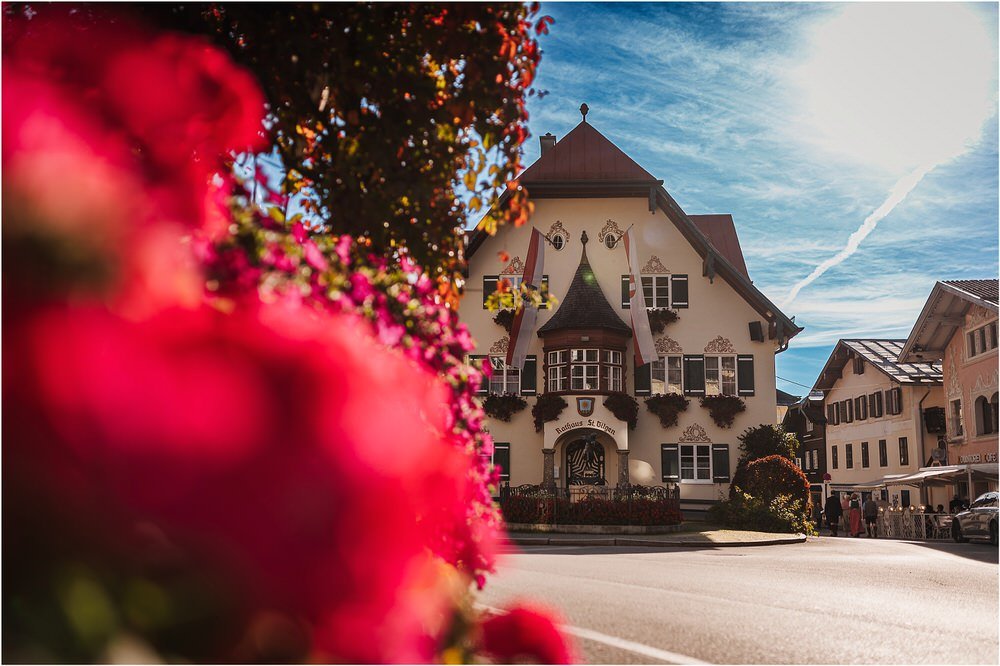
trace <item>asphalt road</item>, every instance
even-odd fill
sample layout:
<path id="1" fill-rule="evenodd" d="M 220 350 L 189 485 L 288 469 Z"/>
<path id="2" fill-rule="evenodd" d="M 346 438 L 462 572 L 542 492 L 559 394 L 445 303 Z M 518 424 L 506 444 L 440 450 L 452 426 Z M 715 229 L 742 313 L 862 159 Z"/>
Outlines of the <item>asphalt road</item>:
<path id="1" fill-rule="evenodd" d="M 818 537 L 801 544 L 732 548 L 527 547 L 506 556 L 479 596 L 480 604 L 497 609 L 516 599 L 531 598 L 560 610 L 586 663 L 710 663 L 923 664 L 998 663 L 998 549 L 984 544 L 927 544 L 885 540 Z"/>

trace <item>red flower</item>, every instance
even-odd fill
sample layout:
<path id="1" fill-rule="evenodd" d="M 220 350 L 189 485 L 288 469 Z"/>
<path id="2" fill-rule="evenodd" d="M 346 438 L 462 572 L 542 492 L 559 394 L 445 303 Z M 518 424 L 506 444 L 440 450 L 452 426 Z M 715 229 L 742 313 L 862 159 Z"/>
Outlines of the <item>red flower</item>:
<path id="1" fill-rule="evenodd" d="M 519 605 L 502 614 L 494 616 L 483 622 L 481 648 L 484 653 L 500 663 L 570 664 L 575 661 L 573 647 L 558 628 L 561 621 L 553 612 L 536 606 Z"/>

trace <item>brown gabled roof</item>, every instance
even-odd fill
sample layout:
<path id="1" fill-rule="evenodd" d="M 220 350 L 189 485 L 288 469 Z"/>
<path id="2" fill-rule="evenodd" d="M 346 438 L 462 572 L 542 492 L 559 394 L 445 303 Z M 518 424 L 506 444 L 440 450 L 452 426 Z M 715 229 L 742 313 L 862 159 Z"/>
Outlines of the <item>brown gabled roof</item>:
<path id="1" fill-rule="evenodd" d="M 643 181 L 658 182 L 654 177 L 591 125 L 583 121 L 517 177 L 518 182 L 530 187 L 532 183 L 559 181 Z"/>
<path id="2" fill-rule="evenodd" d="M 733 219 L 731 214 L 713 214 L 709 215 L 687 215 L 690 219 L 721 255 L 726 259 L 749 280 L 749 276 Z"/>
<path id="3" fill-rule="evenodd" d="M 558 330 L 573 329 L 602 329 L 631 336 L 631 328 L 625 324 L 607 301 L 587 257 L 585 243 L 583 249 L 580 263 L 567 292 L 552 317 L 538 329 L 538 335 Z"/>
<path id="4" fill-rule="evenodd" d="M 841 339 L 837 344 L 818 378 L 814 390 L 827 390 L 831 388 L 840 377 L 843 368 L 852 357 L 861 356 L 866 362 L 901 385 L 942 385 L 942 365 L 938 363 L 903 363 L 898 360 L 905 340 L 895 339 Z"/>
<path id="5" fill-rule="evenodd" d="M 994 312 L 998 312 L 998 279 L 981 279 L 977 280 L 954 280 L 940 281 L 935 284 L 898 357 L 904 361 L 927 361 L 943 359 L 946 346 L 964 322 L 964 317 L 974 304 Z"/>

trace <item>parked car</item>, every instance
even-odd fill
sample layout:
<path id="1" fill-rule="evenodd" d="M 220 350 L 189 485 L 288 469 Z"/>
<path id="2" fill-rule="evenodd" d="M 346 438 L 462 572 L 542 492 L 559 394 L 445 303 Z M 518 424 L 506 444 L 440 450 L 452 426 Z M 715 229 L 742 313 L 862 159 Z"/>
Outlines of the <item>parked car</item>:
<path id="1" fill-rule="evenodd" d="M 957 542 L 964 542 L 972 538 L 989 539 L 992 544 L 996 545 L 998 541 L 998 491 L 984 493 L 972 503 L 969 508 L 956 514 L 952 523 L 952 537 Z"/>

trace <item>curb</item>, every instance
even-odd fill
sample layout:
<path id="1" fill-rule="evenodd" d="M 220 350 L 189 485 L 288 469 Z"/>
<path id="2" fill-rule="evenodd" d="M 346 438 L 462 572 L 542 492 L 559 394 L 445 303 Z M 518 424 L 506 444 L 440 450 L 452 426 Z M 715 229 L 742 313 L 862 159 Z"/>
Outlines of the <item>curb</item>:
<path id="1" fill-rule="evenodd" d="M 716 548 L 729 547 L 742 547 L 765 546 L 793 544 L 806 542 L 807 537 L 801 534 L 783 538 L 755 541 L 709 542 L 685 540 L 672 541 L 628 538 L 619 537 L 613 538 L 567 539 L 539 537 L 517 537 L 508 539 L 508 545 L 523 546 L 637 546 L 657 548 L 686 547 Z"/>

